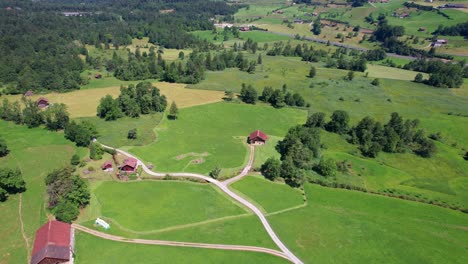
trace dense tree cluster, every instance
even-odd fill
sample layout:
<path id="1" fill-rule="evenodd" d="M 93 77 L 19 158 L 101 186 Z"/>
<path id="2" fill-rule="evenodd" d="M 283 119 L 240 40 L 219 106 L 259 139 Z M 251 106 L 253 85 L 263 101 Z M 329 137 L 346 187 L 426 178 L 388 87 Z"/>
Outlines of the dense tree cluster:
<path id="1" fill-rule="evenodd" d="M 74 174 L 75 172 L 73 167 L 65 167 L 54 171 L 47 175 L 45 182 L 47 186 L 47 192 L 49 197 L 48 206 L 52 211 L 58 220 L 70 223 L 72 221 L 76 219 L 79 213 L 79 209 L 84 207 L 90 203 L 90 193 L 86 182 L 77 175 Z"/>
<path id="2" fill-rule="evenodd" d="M 468 78 L 468 68 L 462 63 L 457 64 L 447 63 L 437 60 L 432 60 L 421 59 L 412 61 L 404 66 L 405 69 L 411 69 L 411 70 L 429 73 L 429 80 L 423 81 L 427 84 L 438 87 L 444 87 L 453 88 L 460 87 L 463 83 L 463 78 Z M 421 76 L 414 80 L 417 82 L 422 82 Z"/>
<path id="3" fill-rule="evenodd" d="M 351 3 L 352 7 L 358 7 L 362 6 L 368 2 L 367 0 L 347 0 L 348 3 Z"/>
<path id="4" fill-rule="evenodd" d="M 7 198 L 9 194 L 22 193 L 22 192 L 26 191 L 26 184 L 22 177 L 22 172 L 18 169 L 0 168 L 0 201 L 5 201 Z"/>
<path id="5" fill-rule="evenodd" d="M 383 125 L 379 122 L 370 117 L 364 117 L 355 127 L 350 127 L 349 122 L 349 116 L 346 111 L 338 110 L 332 113 L 331 119 L 327 124 L 325 121 L 325 114 L 320 112 L 310 116 L 306 122 L 306 126 L 318 128 L 324 128 L 328 131 L 346 136 L 349 142 L 355 144 L 359 144 L 359 149 L 364 156 L 371 157 L 376 157 L 380 151 L 391 153 L 402 153 L 410 151 L 422 157 L 431 157 L 436 151 L 436 147 L 433 141 L 426 137 L 424 131 L 418 128 L 419 120 L 405 120 L 396 112 L 391 114 L 391 117 L 387 124 Z"/>
<path id="6" fill-rule="evenodd" d="M 261 96 L 258 98 L 262 101 L 266 103 L 270 103 L 274 108 L 280 108 L 286 106 L 294 106 L 303 107 L 307 105 L 303 97 L 298 93 L 292 93 L 286 89 L 274 89 L 268 86 L 263 89 Z"/>
<path id="7" fill-rule="evenodd" d="M 76 143 L 77 146 L 87 147 L 91 143 L 92 139 L 97 138 L 98 134 L 96 127 L 91 122 L 87 121 L 83 121 L 79 123 L 75 122 L 76 121 L 71 121 L 65 128 L 64 132 L 65 138 L 71 141 Z"/>
<path id="8" fill-rule="evenodd" d="M 148 114 L 156 112 L 164 112 L 167 105 L 167 101 L 165 96 L 160 94 L 159 89 L 155 87 L 149 82 L 139 82 L 136 86 L 132 84 L 127 87 L 122 86 L 120 90 L 120 94 L 118 98 L 114 99 L 109 95 L 102 98 L 97 108 L 97 116 L 106 120 L 106 121 L 115 120 L 125 115 L 131 117 L 138 117 L 142 114 Z"/>
<path id="9" fill-rule="evenodd" d="M 6 121 L 12 121 L 18 124 L 22 124 L 26 125 L 30 128 L 39 126 L 44 124 L 47 129 L 55 131 L 63 129 L 66 127 L 69 121 L 69 114 L 65 104 L 52 104 L 44 111 L 40 109 L 36 102 L 22 97 L 22 104 L 17 101 L 11 103 L 5 98 L 0 106 L 0 118 Z"/>
<path id="10" fill-rule="evenodd" d="M 458 36 L 462 36 L 466 38 L 468 38 L 468 22 L 463 22 L 465 23 L 461 23 L 451 26 L 447 26 L 445 27 L 441 25 L 440 24 L 438 28 L 434 33 L 435 35 L 439 35 Z"/>
<path id="11" fill-rule="evenodd" d="M 0 65 L 0 82 L 10 84 L 7 93 L 19 93 L 29 90 L 50 90 L 63 91 L 78 88 L 85 81 L 79 76 L 85 67 L 80 55 L 87 55 L 85 44 L 99 46 L 104 45 L 117 47 L 131 44 L 133 38 L 149 37 L 150 43 L 168 48 L 202 48 L 211 45 L 187 32 L 195 30 L 210 30 L 214 28 L 209 18 L 219 15 L 230 17 L 244 5 L 229 5 L 223 1 L 186 0 L 170 1 L 148 1 L 144 0 L 126 1 L 57 1 L 53 0 L 37 1 L 32 5 L 27 0 L 19 0 L 14 2 L 2 1 L 0 5 Z M 81 12 L 79 16 L 65 16 L 62 12 Z M 174 12 L 164 12 L 164 10 L 174 10 Z M 13 7 L 10 11 L 7 6 Z"/>

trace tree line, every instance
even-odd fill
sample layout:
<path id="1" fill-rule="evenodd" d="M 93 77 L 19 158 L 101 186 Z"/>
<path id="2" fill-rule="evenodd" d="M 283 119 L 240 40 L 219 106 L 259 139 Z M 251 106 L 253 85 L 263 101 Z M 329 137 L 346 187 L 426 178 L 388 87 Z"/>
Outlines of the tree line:
<path id="1" fill-rule="evenodd" d="M 410 62 L 408 64 L 404 65 L 404 69 L 408 69 L 421 72 L 429 73 L 429 77 L 426 81 L 422 79 L 422 74 L 415 78 L 415 82 L 423 82 L 429 85 L 437 87 L 441 87 L 456 88 L 460 87 L 463 83 L 463 78 L 468 78 L 468 67 L 466 67 L 464 61 L 458 64 L 454 64 L 449 62 L 447 63 L 437 60 L 418 59 Z"/>
<path id="2" fill-rule="evenodd" d="M 281 108 L 287 106 L 292 106 L 303 107 L 307 106 L 304 98 L 298 93 L 291 93 L 287 88 L 286 84 L 283 85 L 282 89 L 274 89 L 270 86 L 266 86 L 263 90 L 261 95 L 259 97 L 255 88 L 251 84 L 247 85 L 243 83 L 240 93 L 240 97 L 243 102 L 250 104 L 255 104 L 259 100 L 265 103 L 269 103 L 276 108 Z"/>

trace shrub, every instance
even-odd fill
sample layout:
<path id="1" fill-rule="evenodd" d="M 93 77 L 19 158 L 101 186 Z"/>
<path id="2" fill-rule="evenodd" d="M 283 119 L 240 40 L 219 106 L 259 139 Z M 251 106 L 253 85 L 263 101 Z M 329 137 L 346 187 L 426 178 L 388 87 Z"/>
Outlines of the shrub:
<path id="1" fill-rule="evenodd" d="M 209 174 L 210 176 L 211 177 L 215 179 L 217 179 L 219 177 L 221 170 L 222 169 L 218 167 L 220 166 L 217 166 L 211 170 Z"/>
<path id="2" fill-rule="evenodd" d="M 74 154 L 71 159 L 70 164 L 74 166 L 78 165 L 79 163 L 80 165 L 80 157 L 76 154 Z"/>
<path id="3" fill-rule="evenodd" d="M 331 176 L 335 176 L 337 170 L 337 166 L 335 161 L 332 159 L 331 158 L 325 159 L 322 158 L 317 166 L 313 167 L 315 171 L 323 176 L 327 177 Z"/>
<path id="4" fill-rule="evenodd" d="M 380 84 L 380 80 L 377 78 L 375 79 L 370 83 L 375 86 L 379 86 Z"/>
<path id="5" fill-rule="evenodd" d="M 7 147 L 6 141 L 4 139 L 0 138 L 0 157 L 6 156 L 9 152 L 8 148 Z"/>
<path id="6" fill-rule="evenodd" d="M 135 128 L 130 130 L 129 129 L 127 136 L 128 139 L 133 139 L 131 140 L 137 139 L 137 129 Z"/>

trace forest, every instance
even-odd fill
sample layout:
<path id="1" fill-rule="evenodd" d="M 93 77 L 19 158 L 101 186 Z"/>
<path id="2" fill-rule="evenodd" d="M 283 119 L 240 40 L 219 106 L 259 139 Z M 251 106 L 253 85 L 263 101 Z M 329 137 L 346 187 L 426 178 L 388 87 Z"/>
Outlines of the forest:
<path id="1" fill-rule="evenodd" d="M 6 92 L 12 94 L 20 93 L 30 90 L 41 90 L 64 91 L 76 89 L 85 82 L 80 75 L 85 66 L 79 55 L 87 55 L 84 45 L 112 45 L 116 47 L 130 44 L 133 38 L 149 37 L 150 43 L 168 48 L 194 48 L 208 45 L 202 41 L 187 32 L 195 30 L 210 30 L 214 27 L 208 19 L 217 15 L 222 15 L 229 19 L 241 6 L 230 6 L 222 1 L 183 0 L 171 1 L 151 1 L 137 0 L 130 3 L 126 1 L 84 1 L 56 0 L 37 1 L 33 4 L 25 0 L 12 1 L 8 0 L 0 2 L 0 73 L 0 82 L 7 86 Z M 76 16 L 66 16 L 65 12 L 81 13 Z M 176 10 L 168 13 L 163 10 Z"/>

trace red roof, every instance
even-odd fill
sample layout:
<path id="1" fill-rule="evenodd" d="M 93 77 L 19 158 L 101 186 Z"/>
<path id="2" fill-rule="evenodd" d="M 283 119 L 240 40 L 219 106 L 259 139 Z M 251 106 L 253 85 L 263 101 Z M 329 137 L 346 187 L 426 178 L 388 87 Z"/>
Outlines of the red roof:
<path id="1" fill-rule="evenodd" d="M 111 161 L 107 161 L 100 167 L 103 169 L 111 168 L 112 166 L 112 162 Z"/>
<path id="2" fill-rule="evenodd" d="M 32 96 L 33 95 L 33 91 L 29 90 L 23 94 L 25 95 L 23 96 Z"/>
<path id="3" fill-rule="evenodd" d="M 38 103 L 43 102 L 48 103 L 48 99 L 44 97 L 39 97 L 41 98 L 38 98 L 36 102 Z"/>
<path id="4" fill-rule="evenodd" d="M 266 141 L 268 138 L 268 136 L 263 132 L 259 130 L 257 130 L 253 132 L 249 135 L 249 140 L 255 140 L 256 138 L 263 139 L 261 140 Z"/>
<path id="5" fill-rule="evenodd" d="M 37 230 L 32 254 L 31 264 L 36 264 L 40 262 L 46 258 L 69 260 L 70 254 L 70 235 L 71 225 L 69 224 L 57 221 L 49 221 Z"/>
<path id="6" fill-rule="evenodd" d="M 136 168 L 137 164 L 137 160 L 134 158 L 130 158 L 132 157 L 125 159 L 123 163 L 122 167 L 127 166 L 129 166 L 133 168 Z"/>

